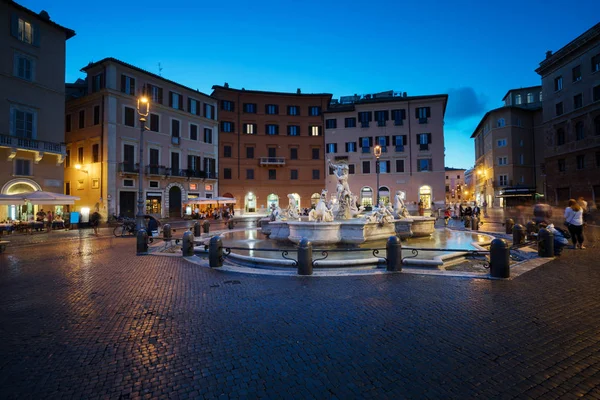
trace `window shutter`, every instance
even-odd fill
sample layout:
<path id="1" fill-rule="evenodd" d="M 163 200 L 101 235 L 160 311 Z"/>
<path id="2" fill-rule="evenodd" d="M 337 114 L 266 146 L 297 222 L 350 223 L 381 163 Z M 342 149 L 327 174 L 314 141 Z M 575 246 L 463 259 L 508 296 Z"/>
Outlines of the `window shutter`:
<path id="1" fill-rule="evenodd" d="M 408 145 L 408 142 L 407 135 L 402 135 L 402 144 L 404 145 Z"/>
<path id="2" fill-rule="evenodd" d="M 427 118 L 430 118 L 431 117 L 430 108 L 431 107 L 427 107 L 426 110 L 426 114 Z"/>
<path id="3" fill-rule="evenodd" d="M 121 75 L 121 92 L 125 92 L 126 88 L 126 77 L 125 75 Z"/>
<path id="4" fill-rule="evenodd" d="M 11 17 L 11 35 L 16 38 L 18 38 L 18 17 L 16 14 L 12 14 Z"/>
<path id="5" fill-rule="evenodd" d="M 181 110 L 184 110 L 183 101 L 183 95 L 178 95 L 179 97 L 179 106 Z"/>
<path id="6" fill-rule="evenodd" d="M 335 143 L 334 146 L 334 152 L 337 153 L 337 143 Z"/>
<path id="7" fill-rule="evenodd" d="M 405 109 L 401 109 L 400 111 L 401 119 L 406 119 L 406 111 Z"/>
<path id="8" fill-rule="evenodd" d="M 369 147 L 372 147 L 373 145 L 373 137 L 369 137 Z"/>
<path id="9" fill-rule="evenodd" d="M 363 147 L 363 137 L 359 137 L 359 141 L 360 147 Z"/>
<path id="10" fill-rule="evenodd" d="M 188 99 L 188 103 L 187 101 L 188 107 L 187 106 L 188 110 L 191 110 L 192 109 L 191 105 L 191 101 L 192 101 L 189 97 Z"/>
<path id="11" fill-rule="evenodd" d="M 389 146 L 390 143 L 389 142 L 390 137 L 389 136 L 385 136 L 385 142 L 386 146 Z"/>
<path id="12" fill-rule="evenodd" d="M 419 138 L 419 134 L 416 134 L 416 144 L 419 145 L 420 143 Z"/>
<path id="13" fill-rule="evenodd" d="M 432 143 L 432 138 L 431 133 L 428 133 L 427 136 L 427 143 L 430 144 Z"/>
<path id="14" fill-rule="evenodd" d="M 417 118 L 418 120 L 419 116 L 419 108 L 415 108 L 415 118 Z"/>
<path id="15" fill-rule="evenodd" d="M 169 92 L 169 107 L 172 107 L 173 105 L 173 93 L 171 92 Z"/>
<path id="16" fill-rule="evenodd" d="M 40 47 L 40 37 L 41 31 L 40 33 L 40 28 L 39 24 L 32 24 L 33 32 L 33 45 L 37 47 Z"/>

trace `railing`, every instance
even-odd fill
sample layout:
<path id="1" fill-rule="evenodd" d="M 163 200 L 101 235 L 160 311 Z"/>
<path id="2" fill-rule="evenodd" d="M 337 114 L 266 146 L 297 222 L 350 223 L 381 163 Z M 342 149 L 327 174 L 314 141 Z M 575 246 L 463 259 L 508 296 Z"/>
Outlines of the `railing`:
<path id="1" fill-rule="evenodd" d="M 122 162 L 118 164 L 118 172 L 123 173 L 139 173 L 139 164 L 130 163 L 126 162 Z"/>
<path id="2" fill-rule="evenodd" d="M 261 157 L 259 161 L 260 166 L 284 166 L 285 164 L 285 158 L 283 157 Z"/>
<path id="3" fill-rule="evenodd" d="M 253 249 L 245 247 L 234 247 L 228 246 L 223 248 L 223 258 L 231 254 L 231 250 L 255 251 L 268 252 L 281 252 L 282 258 L 291 261 L 293 266 L 296 267 L 298 266 L 298 261 L 295 259 L 286 256 L 291 252 L 298 252 L 298 250 L 296 249 L 283 250 L 277 249 L 265 249 L 253 248 Z"/>
<path id="4" fill-rule="evenodd" d="M 428 118 L 419 118 L 419 124 L 424 124 L 428 123 Z"/>
<path id="5" fill-rule="evenodd" d="M 166 168 L 165 166 L 153 165 L 147 165 L 145 170 L 147 175 L 166 175 Z"/>
<path id="6" fill-rule="evenodd" d="M 388 121 L 384 120 L 378 120 L 377 123 L 378 127 L 384 127 L 386 126 L 386 122 Z"/>
<path id="7" fill-rule="evenodd" d="M 365 153 L 370 153 L 370 147 L 362 147 L 362 153 L 367 154 Z"/>
<path id="8" fill-rule="evenodd" d="M 398 152 L 404 152 L 404 146 L 402 145 L 396 145 L 395 147 L 395 151 Z"/>
<path id="9" fill-rule="evenodd" d="M 397 126 L 402 126 L 403 124 L 403 120 L 401 119 L 396 119 L 398 120 L 394 120 L 394 125 Z"/>
<path id="10" fill-rule="evenodd" d="M 361 121 L 361 127 L 364 128 L 368 128 L 369 126 L 369 121 Z"/>
<path id="11" fill-rule="evenodd" d="M 429 150 L 429 145 L 427 144 L 420 144 L 419 147 L 420 145 L 419 149 L 420 151 L 424 151 Z"/>
<path id="12" fill-rule="evenodd" d="M 61 143 L 51 142 L 15 136 L 0 134 L 0 147 L 13 147 L 19 149 L 29 150 L 66 155 L 66 145 Z"/>

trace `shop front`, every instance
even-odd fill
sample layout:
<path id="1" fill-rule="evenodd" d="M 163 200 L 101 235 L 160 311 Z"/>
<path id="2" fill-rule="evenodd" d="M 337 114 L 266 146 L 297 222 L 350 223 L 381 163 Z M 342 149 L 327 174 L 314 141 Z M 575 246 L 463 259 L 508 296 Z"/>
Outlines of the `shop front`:
<path id="1" fill-rule="evenodd" d="M 161 218 L 162 214 L 162 192 L 146 192 L 146 213 L 156 218 Z"/>

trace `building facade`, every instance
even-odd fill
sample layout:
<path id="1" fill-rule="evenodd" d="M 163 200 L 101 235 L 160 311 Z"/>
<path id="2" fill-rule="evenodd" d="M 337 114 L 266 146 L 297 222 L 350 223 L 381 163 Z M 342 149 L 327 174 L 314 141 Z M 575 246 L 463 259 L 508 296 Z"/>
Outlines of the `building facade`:
<path id="1" fill-rule="evenodd" d="M 469 195 L 466 184 L 465 179 L 465 169 L 460 169 L 445 167 L 445 199 L 447 204 L 452 203 L 467 201 L 469 200 Z"/>
<path id="2" fill-rule="evenodd" d="M 324 158 L 323 114 L 331 98 L 331 94 L 302 94 L 299 88 L 297 93 L 268 92 L 231 88 L 226 84 L 222 86 L 214 85 L 212 96 L 219 102 L 220 145 L 219 150 L 220 196 L 236 198 L 236 211 L 243 213 L 266 212 L 272 204 L 286 208 L 289 202 L 287 194 L 293 194 L 300 207 L 307 208 L 317 201 L 324 186 L 325 177 Z"/>
<path id="3" fill-rule="evenodd" d="M 569 199 L 582 196 L 592 204 L 600 202 L 600 22 L 553 54 L 549 51 L 536 72 L 541 76 L 544 95 L 543 109 L 546 192 L 550 203 L 563 206 Z"/>
<path id="4" fill-rule="evenodd" d="M 409 97 L 404 93 L 390 91 L 371 95 L 342 97 L 339 101 L 334 101 L 325 114 L 325 142 L 327 159 L 333 162 L 338 161 L 347 163 L 349 168 L 349 183 L 360 204 L 368 208 L 376 203 L 377 196 L 386 203 L 391 202 L 398 191 L 412 208 L 421 200 L 428 210 L 435 201 L 440 207 L 445 202 L 444 131 L 444 118 L 448 95 L 416 96 Z M 330 195 L 335 196 L 337 181 L 330 171 L 326 181 L 326 187 Z M 378 162 L 373 151 L 376 145 L 381 145 L 381 155 Z M 377 187 L 377 178 L 379 174 L 379 187 Z"/>
<path id="5" fill-rule="evenodd" d="M 489 207 L 502 207 L 535 200 L 543 192 L 542 167 L 543 160 L 542 125 L 542 111 L 541 107 L 542 93 L 540 86 L 509 90 L 504 99 L 505 105 L 486 113 L 471 136 L 475 143 L 476 162 L 474 171 L 475 183 L 475 200 L 480 204 L 486 202 Z"/>
<path id="6" fill-rule="evenodd" d="M 0 60 L 0 194 L 15 194 L 40 190 L 63 193 L 63 164 L 66 154 L 64 135 L 64 100 L 65 52 L 66 40 L 74 36 L 75 32 L 53 22 L 46 11 L 36 13 L 12 1 L 1 0 L 0 5 L 0 20 L 7 22 L 5 32 L 0 37 L 0 47 L 4 55 Z M 26 219 L 37 211 L 33 205 L 29 204 L 25 206 L 0 206 L 0 220 L 11 219 Z"/>
<path id="7" fill-rule="evenodd" d="M 137 214 L 138 185 L 140 168 L 144 168 L 143 193 L 147 213 L 159 217 L 178 217 L 191 212 L 200 199 L 216 197 L 218 192 L 217 170 L 218 138 L 216 101 L 205 94 L 113 58 L 107 58 L 82 68 L 87 75 L 86 80 L 67 86 L 67 91 L 70 95 L 66 107 L 65 127 L 67 143 L 65 166 L 65 193 L 78 196 L 82 199 L 75 204 L 75 209 L 85 212 L 97 208 L 104 216 L 113 214 L 131 217 Z M 149 98 L 149 114 L 146 118 L 143 146 L 143 165 L 139 164 L 141 122 L 137 110 L 138 98 L 144 94 Z"/>

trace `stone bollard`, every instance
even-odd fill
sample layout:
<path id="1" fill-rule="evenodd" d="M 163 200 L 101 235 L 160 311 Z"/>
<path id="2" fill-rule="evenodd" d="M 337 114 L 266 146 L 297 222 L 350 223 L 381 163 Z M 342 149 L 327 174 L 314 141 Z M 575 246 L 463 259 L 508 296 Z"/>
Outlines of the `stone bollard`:
<path id="1" fill-rule="evenodd" d="M 402 248 L 400 239 L 396 236 L 390 236 L 388 240 L 386 245 L 387 261 L 387 272 L 402 271 Z"/>
<path id="2" fill-rule="evenodd" d="M 228 229 L 230 230 L 234 229 L 234 223 L 233 219 L 229 219 L 227 223 Z"/>
<path id="3" fill-rule="evenodd" d="M 544 228 L 541 228 L 538 234 L 538 257 L 554 257 L 554 233 Z"/>
<path id="4" fill-rule="evenodd" d="M 195 221 L 193 227 L 194 238 L 195 237 L 200 237 L 201 235 L 201 230 L 200 223 L 199 221 Z"/>
<path id="5" fill-rule="evenodd" d="M 210 239 L 209 246 L 209 267 L 214 268 L 222 267 L 223 263 L 222 241 L 220 236 L 214 236 Z"/>
<path id="6" fill-rule="evenodd" d="M 298 267 L 297 271 L 298 275 L 313 275 L 312 252 L 312 243 L 306 238 L 302 238 L 298 246 Z"/>
<path id="7" fill-rule="evenodd" d="M 203 232 L 207 234 L 209 233 L 210 227 L 210 222 L 208 220 L 204 220 L 204 222 L 202 224 Z"/>
<path id="8" fill-rule="evenodd" d="M 184 257 L 194 256 L 194 241 L 193 237 L 192 232 L 188 231 L 183 234 L 182 247 L 182 253 Z"/>
<path id="9" fill-rule="evenodd" d="M 519 245 L 524 243 L 525 242 L 526 232 L 526 228 L 520 224 L 516 224 L 513 228 L 513 245 Z"/>
<path id="10" fill-rule="evenodd" d="M 508 278 L 510 275 L 510 249 L 508 244 L 505 240 L 501 239 L 495 239 L 491 242 L 490 253 L 490 276 L 496 278 Z"/>
<path id="11" fill-rule="evenodd" d="M 507 219 L 505 223 L 506 230 L 505 233 L 508 234 L 512 234 L 513 232 L 513 228 L 515 224 L 513 219 Z"/>
<path id="12" fill-rule="evenodd" d="M 537 231 L 537 228 L 535 222 L 531 221 L 530 221 L 526 223 L 527 240 L 534 240 L 534 233 L 538 232 Z"/>
<path id="13" fill-rule="evenodd" d="M 148 237 L 147 233 L 145 229 L 140 229 L 137 233 L 137 255 L 143 255 L 148 254 Z"/>
<path id="14" fill-rule="evenodd" d="M 479 228 L 479 219 L 475 216 L 474 215 L 471 219 L 471 230 L 478 230 Z"/>
<path id="15" fill-rule="evenodd" d="M 165 224 L 163 227 L 163 239 L 167 240 L 171 240 L 172 236 L 171 228 L 170 224 Z"/>

